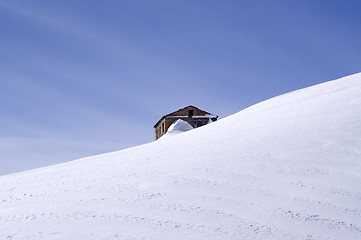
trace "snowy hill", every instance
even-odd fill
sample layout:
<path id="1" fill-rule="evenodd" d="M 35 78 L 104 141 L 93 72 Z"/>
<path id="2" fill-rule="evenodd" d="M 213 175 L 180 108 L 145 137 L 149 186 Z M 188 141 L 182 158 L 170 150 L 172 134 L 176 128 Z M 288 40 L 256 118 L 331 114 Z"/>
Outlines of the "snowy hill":
<path id="1" fill-rule="evenodd" d="M 240 239 L 315 239 L 319 240 L 332 239 L 352 240 L 361 239 L 361 73 L 283 95 L 258 104 L 217 122 L 151 143 L 117 152 L 81 159 L 68 163 L 0 177 L 0 239 L 78 239 L 82 240 L 101 239 L 165 239 L 223 240 Z"/>

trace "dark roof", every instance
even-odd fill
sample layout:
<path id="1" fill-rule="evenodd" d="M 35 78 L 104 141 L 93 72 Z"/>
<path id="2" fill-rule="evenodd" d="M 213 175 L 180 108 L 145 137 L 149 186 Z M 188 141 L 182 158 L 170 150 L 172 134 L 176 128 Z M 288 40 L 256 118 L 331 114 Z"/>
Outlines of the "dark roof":
<path id="1" fill-rule="evenodd" d="M 178 110 L 163 116 L 160 120 L 158 120 L 156 124 L 154 126 L 155 129 L 157 125 L 165 118 L 177 112 L 185 109 L 188 108 L 192 107 L 193 108 L 197 109 L 206 113 L 206 114 L 210 114 L 210 113 L 200 109 L 194 106 L 190 105 L 189 106 L 179 109 Z"/>

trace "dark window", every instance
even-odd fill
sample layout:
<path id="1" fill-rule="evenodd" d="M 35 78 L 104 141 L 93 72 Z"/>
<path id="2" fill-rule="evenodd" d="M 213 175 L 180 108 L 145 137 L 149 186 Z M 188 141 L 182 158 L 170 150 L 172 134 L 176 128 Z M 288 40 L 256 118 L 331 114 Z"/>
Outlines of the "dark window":
<path id="1" fill-rule="evenodd" d="M 203 121 L 196 121 L 194 125 L 196 128 L 199 127 L 203 125 L 202 122 Z"/>
<path id="2" fill-rule="evenodd" d="M 191 117 L 193 116 L 193 110 L 189 110 L 188 112 L 188 116 Z"/>

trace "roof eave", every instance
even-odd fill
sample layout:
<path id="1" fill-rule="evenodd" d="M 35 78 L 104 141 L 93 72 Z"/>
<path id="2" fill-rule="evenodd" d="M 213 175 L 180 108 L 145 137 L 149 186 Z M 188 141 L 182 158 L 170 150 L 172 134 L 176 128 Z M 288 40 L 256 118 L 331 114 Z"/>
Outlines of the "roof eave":
<path id="1" fill-rule="evenodd" d="M 166 117 L 166 115 L 164 116 L 159 120 L 157 122 L 153 127 L 156 128 L 159 123 Z"/>

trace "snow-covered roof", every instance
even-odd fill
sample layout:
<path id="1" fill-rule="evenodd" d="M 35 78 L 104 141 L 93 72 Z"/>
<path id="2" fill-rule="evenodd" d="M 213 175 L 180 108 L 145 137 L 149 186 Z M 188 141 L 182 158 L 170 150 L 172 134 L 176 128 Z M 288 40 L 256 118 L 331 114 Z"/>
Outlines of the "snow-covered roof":
<path id="1" fill-rule="evenodd" d="M 219 117 L 217 115 L 213 115 L 207 114 L 208 115 L 200 116 L 192 116 L 192 118 L 215 118 Z M 166 116 L 166 118 L 188 118 L 188 116 Z"/>
<path id="2" fill-rule="evenodd" d="M 218 116 L 216 115 L 206 114 L 208 115 L 200 116 L 194 116 L 191 118 L 218 118 Z"/>
<path id="3" fill-rule="evenodd" d="M 172 115 L 174 114 L 181 111 L 186 109 L 189 108 L 196 109 L 204 113 L 204 115 L 202 116 L 193 115 L 192 118 L 218 118 L 218 116 L 205 111 L 198 108 L 194 106 L 190 105 L 186 107 L 173 112 L 163 116 L 157 122 L 154 126 L 155 129 L 161 121 L 165 118 L 185 118 L 189 116 L 183 115 Z"/>

